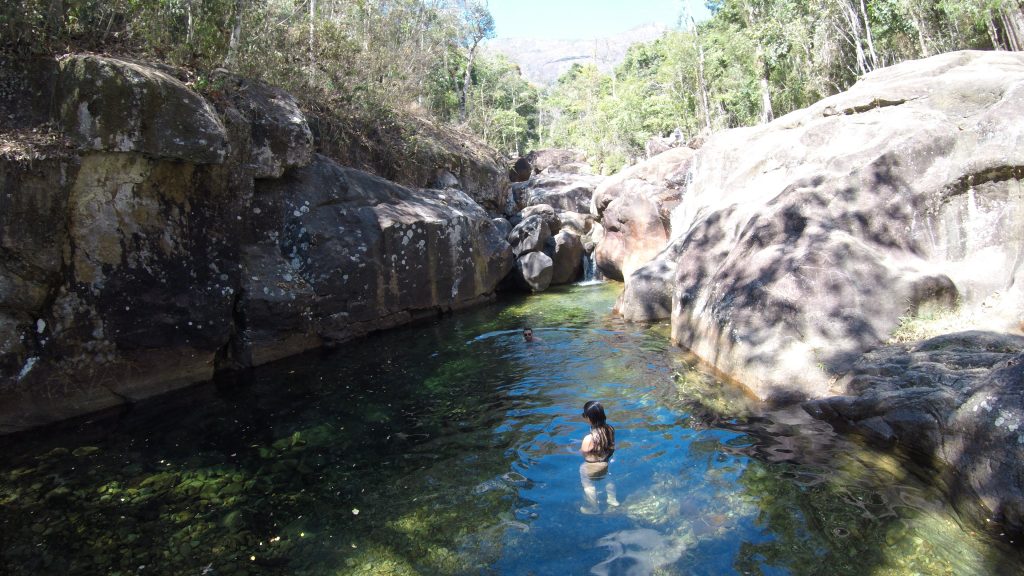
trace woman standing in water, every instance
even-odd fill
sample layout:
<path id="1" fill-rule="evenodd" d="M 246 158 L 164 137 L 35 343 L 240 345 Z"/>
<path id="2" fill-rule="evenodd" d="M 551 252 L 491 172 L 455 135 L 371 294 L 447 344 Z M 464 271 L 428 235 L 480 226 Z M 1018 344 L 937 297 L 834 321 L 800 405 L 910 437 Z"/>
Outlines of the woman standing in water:
<path id="1" fill-rule="evenodd" d="M 580 448 L 584 461 L 580 468 L 580 476 L 586 501 L 580 512 L 591 514 L 599 513 L 597 489 L 594 480 L 606 479 L 610 461 L 615 449 L 615 429 L 606 423 L 606 416 L 603 405 L 596 401 L 587 401 L 583 408 L 583 416 L 591 426 L 590 432 L 583 440 Z M 615 491 L 615 487 L 611 479 L 607 479 L 605 484 L 608 506 L 619 506 Z"/>

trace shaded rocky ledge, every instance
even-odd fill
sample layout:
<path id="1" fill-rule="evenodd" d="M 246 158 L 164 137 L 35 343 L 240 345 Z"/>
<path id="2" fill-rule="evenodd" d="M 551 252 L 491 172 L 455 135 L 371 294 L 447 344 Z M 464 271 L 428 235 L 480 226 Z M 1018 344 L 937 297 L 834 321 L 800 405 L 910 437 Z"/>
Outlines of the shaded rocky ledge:
<path id="1" fill-rule="evenodd" d="M 0 433 L 10 432 L 126 403 L 213 377 L 219 371 L 250 367 L 287 355 L 490 299 L 512 265 L 512 253 L 503 231 L 480 205 L 504 206 L 509 184 L 486 186 L 505 177 L 495 160 L 459 172 L 472 175 L 472 199 L 446 165 L 433 170 L 444 190 L 407 188 L 315 155 L 312 134 L 296 100 L 280 89 L 225 75 L 219 97 L 212 103 L 187 87 L 174 69 L 98 56 L 69 56 L 38 82 L 57 104 L 51 115 L 76 148 L 43 155 L 0 158 L 0 247 Z"/>
<path id="2" fill-rule="evenodd" d="M 961 509 L 983 523 L 992 520 L 1021 530 L 1024 526 L 1024 396 L 1024 336 L 978 331 L 969 331 L 935 337 L 918 343 L 878 347 L 862 356 L 839 382 L 849 393 L 806 402 L 803 407 L 813 416 L 833 424 L 837 429 L 856 432 L 878 445 L 897 449 L 936 469 L 936 482 L 946 487 Z M 986 510 L 972 506 L 974 497 L 980 498 Z"/>

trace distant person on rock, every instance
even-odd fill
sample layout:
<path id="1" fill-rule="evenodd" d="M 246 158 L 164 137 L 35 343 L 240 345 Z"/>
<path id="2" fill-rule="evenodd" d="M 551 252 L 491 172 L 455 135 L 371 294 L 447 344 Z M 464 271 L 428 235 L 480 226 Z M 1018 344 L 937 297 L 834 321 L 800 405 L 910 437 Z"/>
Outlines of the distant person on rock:
<path id="1" fill-rule="evenodd" d="M 586 503 L 579 509 L 586 514 L 595 514 L 599 512 L 598 491 L 594 480 L 604 480 L 608 506 L 614 507 L 619 505 L 614 484 L 609 477 L 609 464 L 615 449 L 615 429 L 606 423 L 606 416 L 603 405 L 596 401 L 589 401 L 584 404 L 582 416 L 591 425 L 590 433 L 583 439 L 580 450 L 584 460 L 580 467 L 580 477 Z"/>

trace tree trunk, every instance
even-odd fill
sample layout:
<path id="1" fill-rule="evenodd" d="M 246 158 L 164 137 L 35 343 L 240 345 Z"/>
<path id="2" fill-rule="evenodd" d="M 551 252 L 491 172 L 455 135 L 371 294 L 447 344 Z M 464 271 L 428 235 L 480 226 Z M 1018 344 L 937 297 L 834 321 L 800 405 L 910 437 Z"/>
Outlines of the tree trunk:
<path id="1" fill-rule="evenodd" d="M 865 0 L 860 0 L 860 8 L 866 34 L 866 38 L 868 47 L 868 54 L 870 61 L 871 69 L 877 68 L 878 64 L 878 58 L 873 44 L 873 40 L 868 15 L 866 11 Z"/>
<path id="2" fill-rule="evenodd" d="M 1011 5 L 1007 3 L 1000 9 L 1000 17 L 1002 21 L 1004 29 L 1004 35 L 1008 48 L 1013 51 L 1020 51 L 1024 50 L 1024 14 L 1021 7 Z"/>
<path id="3" fill-rule="evenodd" d="M 772 121 L 774 117 L 769 87 L 768 70 L 766 64 L 765 66 L 762 61 L 762 72 L 763 74 L 760 80 L 760 87 L 762 103 L 761 123 L 766 124 Z"/>
<path id="4" fill-rule="evenodd" d="M 761 123 L 765 124 L 771 121 L 774 117 L 771 103 L 769 77 L 769 68 L 766 60 L 764 56 L 764 49 L 760 39 L 756 39 L 756 66 L 760 75 L 759 82 L 761 97 L 761 103 L 762 107 L 760 117 Z M 747 26 L 754 34 L 757 23 L 753 5 L 747 4 Z"/>
<path id="5" fill-rule="evenodd" d="M 858 68 L 861 75 L 866 74 L 870 69 L 863 48 L 863 38 L 858 15 L 852 5 L 848 2 L 844 2 L 846 17 L 849 25 L 852 42 L 855 50 Z"/>
<path id="6" fill-rule="evenodd" d="M 908 12 L 917 34 L 922 57 L 930 56 L 930 51 L 927 46 L 924 23 L 920 18 L 913 7 L 914 6 L 908 6 Z"/>
<path id="7" fill-rule="evenodd" d="M 228 51 L 224 61 L 224 67 L 230 69 L 234 67 L 237 61 L 237 56 L 238 50 L 241 40 L 241 31 L 245 0 L 235 0 L 233 23 L 229 40 Z"/>
<path id="8" fill-rule="evenodd" d="M 48 8 L 47 19 L 47 23 L 48 33 L 51 38 L 58 36 L 63 26 L 65 15 L 65 5 L 63 0 L 51 0 Z"/>
<path id="9" fill-rule="evenodd" d="M 187 19 L 186 26 L 186 45 L 191 45 L 193 40 L 194 32 L 193 0 L 185 0 L 186 18 Z"/>
<path id="10" fill-rule="evenodd" d="M 315 39 L 316 6 L 316 0 L 310 0 L 309 15 L 309 49 L 310 73 L 314 75 L 316 66 Z"/>
<path id="11" fill-rule="evenodd" d="M 994 50 L 1006 50 L 1007 48 L 1000 39 L 997 26 L 994 21 L 991 13 L 986 14 L 986 26 L 988 34 Z"/>
<path id="12" fill-rule="evenodd" d="M 691 16 L 691 23 L 694 36 L 694 40 L 698 53 L 698 84 L 700 95 L 705 127 L 710 134 L 711 129 L 710 112 L 708 101 L 708 96 L 707 87 L 704 75 L 704 63 L 705 59 L 702 44 L 700 43 L 699 32 L 695 22 Z"/>
<path id="13" fill-rule="evenodd" d="M 467 96 L 471 81 L 471 73 L 478 42 L 475 41 L 470 49 L 467 64 L 464 73 L 464 80 L 459 100 L 460 108 L 460 121 L 464 123 L 467 119 Z"/>

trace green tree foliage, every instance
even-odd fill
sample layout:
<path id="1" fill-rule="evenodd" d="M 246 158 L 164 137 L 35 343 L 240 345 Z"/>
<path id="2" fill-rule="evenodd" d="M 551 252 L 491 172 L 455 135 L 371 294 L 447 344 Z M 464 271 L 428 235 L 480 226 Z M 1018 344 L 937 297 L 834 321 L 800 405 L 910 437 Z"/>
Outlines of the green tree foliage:
<path id="1" fill-rule="evenodd" d="M 1024 2 L 1013 0 L 707 0 L 713 18 L 701 24 L 670 31 L 651 44 L 632 46 L 624 61 L 611 75 L 602 74 L 592 67 L 574 67 L 541 95 L 539 145 L 583 149 L 603 171 L 614 171 L 643 153 L 645 142 L 652 136 L 665 135 L 677 128 L 688 138 L 727 128 L 760 124 L 848 88 L 864 73 L 902 61 L 959 49 L 1024 49 Z"/>
<path id="2" fill-rule="evenodd" d="M 513 153 L 533 139 L 537 96 L 511 65 L 479 57 L 479 44 L 494 34 L 495 23 L 484 2 L 471 0 L 27 0 L 0 4 L 0 50 L 18 57 L 86 50 L 155 60 L 192 69 L 201 88 L 217 89 L 204 80 L 212 70 L 223 67 L 244 76 L 262 79 L 293 91 L 311 108 L 327 112 L 334 118 L 359 118 L 358 123 L 385 129 L 397 115 L 409 113 L 477 127 L 492 143 Z"/>
<path id="3" fill-rule="evenodd" d="M 762 123 L 844 89 L 870 70 L 958 48 L 1024 50 L 1024 0 L 707 0 L 713 18 L 701 24 L 686 23 L 652 43 L 634 46 L 612 75 L 590 66 L 575 66 L 554 85 L 542 90 L 527 84 L 510 62 L 479 54 L 479 44 L 494 33 L 495 23 L 484 0 L 24 0 L 0 2 L 0 49 L 10 62 L 22 57 L 84 50 L 154 59 L 192 69 L 201 85 L 209 72 L 218 67 L 280 85 L 302 97 L 308 107 L 328 112 L 335 118 L 360 118 L 358 125 L 386 131 L 395 116 L 409 111 L 471 128 L 499 150 L 515 155 L 534 145 L 583 149 L 603 172 L 613 172 L 642 154 L 648 138 L 679 129 L 686 139 L 726 128 Z"/>
<path id="4" fill-rule="evenodd" d="M 510 156 L 520 156 L 529 145 L 537 140 L 537 108 L 539 96 L 537 89 L 522 78 L 519 68 L 502 56 L 477 58 L 473 78 L 468 92 L 469 108 L 468 123 L 473 132 L 500 151 Z"/>

